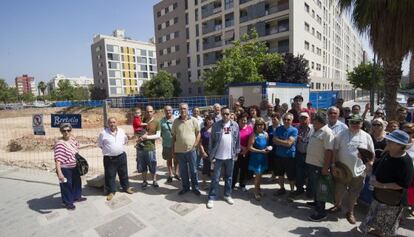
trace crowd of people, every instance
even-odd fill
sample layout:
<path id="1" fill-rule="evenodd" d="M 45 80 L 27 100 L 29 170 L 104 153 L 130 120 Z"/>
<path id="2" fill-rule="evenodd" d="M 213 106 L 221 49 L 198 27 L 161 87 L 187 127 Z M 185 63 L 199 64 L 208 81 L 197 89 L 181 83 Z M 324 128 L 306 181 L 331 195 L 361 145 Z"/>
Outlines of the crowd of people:
<path id="1" fill-rule="evenodd" d="M 179 116 L 174 118 L 172 106 L 164 106 L 164 117 L 156 121 L 153 106 L 146 106 L 144 113 L 137 108 L 132 126 L 136 137 L 137 172 L 142 173 L 141 189 L 146 189 L 151 178 L 153 187 L 157 189 L 157 162 L 155 141 L 162 138 L 162 158 L 166 161 L 168 169 L 167 183 L 171 183 L 175 179 L 181 182 L 181 189 L 178 194 L 183 195 L 190 191 L 197 195 L 201 194 L 199 184 L 199 171 L 202 177 L 201 189 L 209 189 L 206 207 L 211 209 L 219 196 L 219 183 L 222 177 L 224 184 L 224 200 L 230 205 L 235 204 L 232 195 L 233 190 L 247 191 L 246 185 L 251 179 L 254 183 L 253 196 L 258 202 L 263 198 L 262 183 L 263 175 L 268 174 L 278 185 L 273 195 L 280 196 L 287 195 L 291 200 L 304 199 L 313 199 L 305 204 L 314 207 L 314 212 L 308 216 L 310 221 L 322 221 L 331 213 L 345 211 L 345 218 L 352 224 L 356 224 L 354 213 L 354 206 L 361 194 L 368 195 L 372 200 L 369 211 L 359 227 L 360 231 L 381 236 L 393 235 L 406 214 L 407 207 L 414 205 L 414 146 L 412 146 L 414 137 L 414 117 L 406 107 L 399 107 L 397 120 L 387 121 L 384 110 L 377 109 L 372 120 L 365 119 L 370 108 L 368 103 L 361 115 L 361 106 L 343 107 L 344 100 L 340 99 L 325 111 L 317 111 L 310 102 L 302 108 L 303 97 L 299 95 L 293 98 L 290 111 L 287 103 L 280 104 L 280 99 L 275 99 L 274 103 L 264 99 L 259 105 L 245 106 L 245 98 L 241 97 L 229 108 L 216 104 L 201 114 L 200 108 L 194 108 L 190 117 L 188 104 L 183 103 L 179 105 Z M 108 201 L 112 200 L 116 192 L 115 177 L 117 172 L 123 192 L 131 194 L 135 192 L 128 183 L 128 173 L 125 146 L 128 140 L 125 131 L 117 127 L 116 118 L 108 118 L 108 126 L 100 134 L 98 140 L 104 157 L 105 183 Z M 76 164 L 75 156 L 80 146 L 70 134 L 71 128 L 70 124 L 61 124 L 62 138 L 55 144 L 55 161 L 64 205 L 71 210 L 75 208 L 74 202 L 87 200 L 81 196 L 81 182 L 75 168 Z M 327 210 L 325 206 L 327 200 L 320 198 L 318 194 L 322 177 L 332 177 L 334 181 L 333 196 L 334 206 Z M 413 104 L 414 100 L 409 100 L 408 107 Z M 289 192 L 285 187 L 285 183 L 289 184 Z"/>

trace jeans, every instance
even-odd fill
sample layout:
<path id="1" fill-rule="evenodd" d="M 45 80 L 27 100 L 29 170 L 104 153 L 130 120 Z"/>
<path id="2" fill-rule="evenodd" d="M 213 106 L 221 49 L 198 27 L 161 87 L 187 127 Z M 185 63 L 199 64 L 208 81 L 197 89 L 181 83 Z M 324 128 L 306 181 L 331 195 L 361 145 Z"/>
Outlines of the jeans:
<path id="1" fill-rule="evenodd" d="M 182 181 L 182 186 L 183 190 L 190 190 L 189 173 L 191 177 L 191 185 L 193 190 L 197 190 L 199 189 L 198 184 L 198 177 L 196 163 L 197 159 L 197 155 L 195 150 L 194 150 L 183 153 L 176 153 L 176 156 L 179 163 L 179 170 Z"/>
<path id="2" fill-rule="evenodd" d="M 129 185 L 128 177 L 127 160 L 126 154 L 125 152 L 117 156 L 104 156 L 104 164 L 105 182 L 105 186 L 108 193 L 115 193 L 116 191 L 116 186 L 115 182 L 116 174 L 118 173 L 119 178 L 121 186 L 124 190 L 128 189 Z"/>
<path id="3" fill-rule="evenodd" d="M 198 171 L 201 171 L 203 167 L 203 160 L 199 151 L 197 150 L 196 152 L 197 156 L 196 163 L 196 167 Z"/>
<path id="4" fill-rule="evenodd" d="M 245 183 L 248 175 L 248 167 L 249 161 L 249 157 L 247 154 L 244 158 L 243 156 L 239 154 L 238 157 L 237 161 L 234 164 L 232 181 L 232 188 L 234 188 L 237 181 L 239 181 L 239 185 L 241 188 L 245 187 Z M 240 177 L 239 174 L 239 170 L 240 172 Z M 239 179 L 238 177 L 239 175 Z"/>
<path id="5" fill-rule="evenodd" d="M 210 191 L 208 197 L 209 200 L 216 200 L 219 189 L 219 181 L 221 173 L 221 169 L 224 164 L 224 182 L 225 180 L 224 195 L 226 197 L 230 197 L 231 195 L 232 187 L 231 189 L 232 183 L 232 179 L 234 163 L 233 159 L 228 159 L 224 160 L 216 159 L 214 164 L 214 168 L 213 175 L 211 181 L 211 186 Z"/>
<path id="6" fill-rule="evenodd" d="M 315 166 L 310 164 L 307 164 L 309 178 L 309 182 L 308 182 L 312 188 L 311 188 L 315 203 L 315 212 L 316 210 L 317 214 L 326 215 L 326 212 L 325 207 L 326 203 L 321 201 L 318 201 L 316 195 L 317 195 L 316 192 L 315 188 L 317 187 L 319 180 L 319 179 L 321 175 L 322 167 Z"/>
<path id="7" fill-rule="evenodd" d="M 305 161 L 306 157 L 306 153 L 304 153 L 296 152 L 296 158 L 295 156 L 296 166 L 296 174 L 295 183 L 298 191 L 303 192 L 304 190 L 305 180 L 307 176 L 307 168 Z"/>
<path id="8" fill-rule="evenodd" d="M 60 183 L 60 186 L 62 201 L 65 205 L 72 205 L 74 201 L 81 198 L 81 179 L 79 173 L 76 168 L 61 168 L 62 173 L 63 175 L 67 180 L 68 181 L 64 183 Z"/>

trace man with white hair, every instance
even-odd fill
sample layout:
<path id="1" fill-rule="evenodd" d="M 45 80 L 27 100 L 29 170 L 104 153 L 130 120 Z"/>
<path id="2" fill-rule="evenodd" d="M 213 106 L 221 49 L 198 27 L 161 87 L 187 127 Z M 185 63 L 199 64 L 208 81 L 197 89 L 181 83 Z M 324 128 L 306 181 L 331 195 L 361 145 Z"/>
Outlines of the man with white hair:
<path id="1" fill-rule="evenodd" d="M 221 105 L 217 103 L 213 105 L 214 111 L 214 122 L 217 122 L 221 120 L 222 119 L 221 110 Z"/>
<path id="2" fill-rule="evenodd" d="M 340 110 L 336 107 L 334 106 L 332 106 L 328 108 L 328 126 L 332 131 L 336 137 L 339 133 L 349 128 L 343 122 L 339 121 Z"/>

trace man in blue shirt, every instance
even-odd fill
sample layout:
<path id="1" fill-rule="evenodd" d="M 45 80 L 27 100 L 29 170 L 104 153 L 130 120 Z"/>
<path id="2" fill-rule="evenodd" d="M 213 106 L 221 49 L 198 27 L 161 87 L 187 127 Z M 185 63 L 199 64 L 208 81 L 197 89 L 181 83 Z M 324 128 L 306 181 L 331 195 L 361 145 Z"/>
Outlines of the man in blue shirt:
<path id="1" fill-rule="evenodd" d="M 283 115 L 283 126 L 279 126 L 276 130 L 273 135 L 273 142 L 276 146 L 276 156 L 273 169 L 275 175 L 279 177 L 279 181 L 280 189 L 276 193 L 276 195 L 282 195 L 286 193 L 284 186 L 284 176 L 286 172 L 291 190 L 292 192 L 294 189 L 294 184 L 296 173 L 295 160 L 296 146 L 295 146 L 298 135 L 298 130 L 292 126 L 293 116 L 290 112 Z"/>

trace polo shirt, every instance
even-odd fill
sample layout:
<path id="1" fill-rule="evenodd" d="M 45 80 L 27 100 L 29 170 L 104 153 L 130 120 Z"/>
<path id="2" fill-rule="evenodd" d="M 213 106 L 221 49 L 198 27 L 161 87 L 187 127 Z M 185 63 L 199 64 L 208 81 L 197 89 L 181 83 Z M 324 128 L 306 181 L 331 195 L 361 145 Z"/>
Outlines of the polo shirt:
<path id="1" fill-rule="evenodd" d="M 175 153 L 184 153 L 192 150 L 195 147 L 193 147 L 196 140 L 196 133 L 199 133 L 200 131 L 197 119 L 196 119 L 192 117 L 188 117 L 184 122 L 180 117 L 176 119 L 175 119 L 173 123 L 172 132 L 173 135 L 175 135 L 175 140 L 174 149 Z"/>
<path id="2" fill-rule="evenodd" d="M 293 158 L 295 157 L 296 149 L 296 143 L 298 134 L 298 130 L 294 127 L 291 126 L 287 128 L 284 127 L 286 126 L 279 126 L 276 130 L 273 135 L 273 137 L 276 137 L 282 140 L 287 140 L 291 137 L 295 138 L 294 139 L 294 143 L 289 147 L 282 146 L 278 145 L 276 145 L 276 156 L 279 157 L 284 157 Z"/>
<path id="3" fill-rule="evenodd" d="M 307 150 L 306 163 L 319 167 L 323 167 L 325 158 L 325 151 L 328 150 L 332 150 L 333 152 L 334 146 L 334 139 L 335 137 L 331 129 L 326 125 L 314 132 L 311 136 L 308 143 Z"/>
<path id="4" fill-rule="evenodd" d="M 128 138 L 125 133 L 123 129 L 119 128 L 117 128 L 116 134 L 112 134 L 109 128 L 105 128 L 100 134 L 98 138 L 98 143 L 102 150 L 103 155 L 106 156 L 117 156 L 121 154 L 125 151 L 124 146 L 128 142 Z"/>

